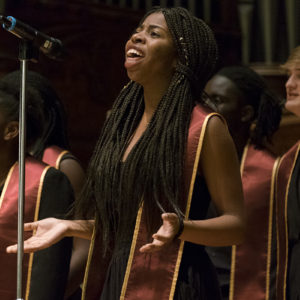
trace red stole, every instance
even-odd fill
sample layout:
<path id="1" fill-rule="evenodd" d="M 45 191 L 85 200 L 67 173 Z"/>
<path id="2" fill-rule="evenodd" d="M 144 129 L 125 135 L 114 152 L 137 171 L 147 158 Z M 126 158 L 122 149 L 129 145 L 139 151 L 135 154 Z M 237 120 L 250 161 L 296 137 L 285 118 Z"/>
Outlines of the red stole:
<path id="1" fill-rule="evenodd" d="M 49 147 L 48 147 L 45 149 L 43 154 L 42 161 L 47 164 L 56 168 L 57 169 L 59 169 L 60 164 L 62 157 L 69 151 L 65 150 L 64 150 L 57 146 L 53 145 Z"/>
<path id="2" fill-rule="evenodd" d="M 287 277 L 288 257 L 288 228 L 287 217 L 288 195 L 291 178 L 296 161 L 299 151 L 300 146 L 300 142 L 296 143 L 289 151 L 282 156 L 278 170 L 277 180 L 276 185 L 276 207 L 277 229 L 277 267 L 276 290 L 277 295 L 275 299 L 282 300 L 286 300 L 286 281 Z"/>
<path id="3" fill-rule="evenodd" d="M 265 300 L 269 299 L 270 270 L 271 254 L 272 229 L 273 207 L 275 176 L 278 162 L 268 151 L 254 149 L 254 145 L 246 145 L 241 164 L 241 169 L 245 206 L 247 214 L 247 230 L 244 243 L 240 245 L 232 247 L 232 256 L 230 286 L 230 300 L 247 300 L 245 299 Z"/>
<path id="4" fill-rule="evenodd" d="M 18 207 L 18 196 L 19 174 L 18 165 L 16 162 L 10 170 L 5 182 L 5 183 L 0 200 L 0 239 L 1 243 L 0 248 L 0 264 L 1 268 L 0 277 L 0 299 L 12 300 L 16 299 L 16 277 L 17 263 L 16 254 L 6 254 L 6 247 L 17 242 Z M 44 176 L 49 167 L 38 161 L 32 158 L 26 158 L 25 171 L 26 180 L 25 187 L 24 222 L 31 222 L 38 219 L 39 208 Z M 25 295 L 24 299 L 28 299 L 29 294 L 31 270 L 33 258 L 33 254 L 24 254 L 23 261 L 23 295 Z M 24 232 L 24 239 L 30 238 L 30 233 Z"/>
<path id="5" fill-rule="evenodd" d="M 138 299 L 149 300 L 160 300 L 173 299 L 181 260 L 183 251 L 184 242 L 179 240 L 175 241 L 163 250 L 155 253 L 145 254 L 139 252 L 139 248 L 143 245 L 147 243 L 147 233 L 144 218 L 143 206 L 138 212 L 128 261 L 120 298 L 128 300 Z M 202 107 L 195 105 L 191 118 L 188 138 L 186 159 L 185 166 L 185 181 L 187 188 L 187 196 L 182 203 L 185 208 L 185 218 L 188 219 L 194 185 L 207 122 L 214 113 L 210 114 Z M 87 267 L 83 291 L 83 299 L 91 300 L 98 299 L 101 294 L 102 286 L 106 275 L 105 269 L 101 268 L 103 278 L 98 277 L 98 293 L 89 283 L 90 278 L 89 274 L 93 274 L 92 269 L 95 269 L 95 264 L 91 262 L 95 253 L 90 252 Z M 93 238 L 91 245 L 91 250 L 95 246 Z M 93 296 L 91 296 L 89 289 L 92 289 Z M 103 265 L 106 263 L 102 259 Z"/>

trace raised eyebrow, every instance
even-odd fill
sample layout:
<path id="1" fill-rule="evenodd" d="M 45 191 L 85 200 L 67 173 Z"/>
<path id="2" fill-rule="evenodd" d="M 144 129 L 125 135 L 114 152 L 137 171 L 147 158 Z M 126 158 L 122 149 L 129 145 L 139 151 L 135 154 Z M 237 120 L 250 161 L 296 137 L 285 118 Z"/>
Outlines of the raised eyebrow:
<path id="1" fill-rule="evenodd" d="M 294 70 L 295 73 L 296 72 L 300 72 L 300 68 L 296 68 L 293 70 L 291 69 L 286 69 L 285 71 L 288 76 L 290 76 Z"/>
<path id="2" fill-rule="evenodd" d="M 168 31 L 166 29 L 161 26 L 152 24 L 151 24 L 147 27 L 151 30 L 152 29 L 156 29 L 156 28 L 160 29 L 164 31 Z M 141 25 L 136 28 L 136 30 L 141 29 L 142 29 L 146 26 L 143 24 Z"/>
<path id="3" fill-rule="evenodd" d="M 165 31 L 167 30 L 161 26 L 157 25 L 149 25 L 149 29 L 157 29 L 157 28 L 162 30 Z"/>

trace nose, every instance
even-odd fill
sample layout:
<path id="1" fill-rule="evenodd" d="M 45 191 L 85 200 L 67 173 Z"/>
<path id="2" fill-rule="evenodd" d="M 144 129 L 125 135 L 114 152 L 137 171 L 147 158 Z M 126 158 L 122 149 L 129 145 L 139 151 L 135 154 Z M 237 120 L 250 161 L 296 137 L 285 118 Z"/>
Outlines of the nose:
<path id="1" fill-rule="evenodd" d="M 286 82 L 285 87 L 288 88 L 294 88 L 296 86 L 296 82 L 292 73 L 288 78 L 288 80 Z"/>
<path id="2" fill-rule="evenodd" d="M 132 35 L 131 40 L 135 43 L 143 43 L 145 42 L 145 38 L 143 32 L 141 31 L 142 32 L 137 32 Z"/>

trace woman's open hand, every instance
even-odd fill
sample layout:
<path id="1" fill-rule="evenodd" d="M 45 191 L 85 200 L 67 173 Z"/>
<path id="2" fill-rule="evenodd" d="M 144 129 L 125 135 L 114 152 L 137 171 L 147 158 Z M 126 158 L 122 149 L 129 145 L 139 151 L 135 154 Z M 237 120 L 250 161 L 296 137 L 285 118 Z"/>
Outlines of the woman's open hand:
<path id="1" fill-rule="evenodd" d="M 180 228 L 180 221 L 178 216 L 174 213 L 163 213 L 161 216 L 163 221 L 162 225 L 156 233 L 152 235 L 153 239 L 152 243 L 145 244 L 145 245 L 140 248 L 141 253 L 142 252 L 147 253 L 158 251 L 164 247 L 166 245 L 172 242 L 174 239 Z"/>
<path id="2" fill-rule="evenodd" d="M 24 241 L 24 252 L 27 253 L 33 252 L 44 249 L 56 243 L 66 236 L 67 231 L 68 227 L 67 223 L 71 221 L 66 220 L 62 220 L 53 218 L 49 218 L 30 223 L 24 223 L 24 231 L 33 231 L 33 236 L 28 239 Z M 17 244 L 6 247 L 6 253 L 17 253 Z"/>

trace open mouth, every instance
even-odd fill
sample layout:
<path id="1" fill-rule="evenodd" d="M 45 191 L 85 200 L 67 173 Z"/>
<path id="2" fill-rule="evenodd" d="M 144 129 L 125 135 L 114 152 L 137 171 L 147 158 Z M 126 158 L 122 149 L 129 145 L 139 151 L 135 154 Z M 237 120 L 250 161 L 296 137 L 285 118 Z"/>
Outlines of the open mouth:
<path id="1" fill-rule="evenodd" d="M 126 54 L 128 58 L 134 58 L 143 57 L 142 53 L 139 51 L 135 49 L 129 49 Z"/>
<path id="2" fill-rule="evenodd" d="M 289 93 L 287 96 L 287 98 L 291 99 L 295 98 L 299 96 L 299 94 L 293 93 Z"/>

